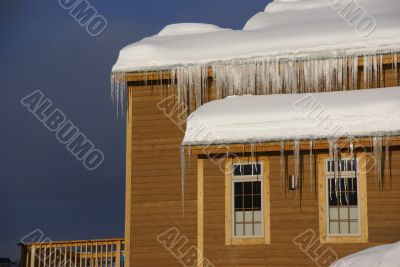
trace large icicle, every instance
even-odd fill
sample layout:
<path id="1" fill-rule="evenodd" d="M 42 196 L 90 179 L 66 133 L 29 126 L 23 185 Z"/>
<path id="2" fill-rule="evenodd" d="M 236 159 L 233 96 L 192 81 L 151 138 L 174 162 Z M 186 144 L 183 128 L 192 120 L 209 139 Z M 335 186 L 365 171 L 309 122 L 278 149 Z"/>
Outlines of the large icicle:
<path id="1" fill-rule="evenodd" d="M 399 85 L 398 72 L 398 56 L 397 54 L 393 54 L 393 63 L 395 78 L 395 84 L 396 86 Z"/>
<path id="2" fill-rule="evenodd" d="M 181 182 L 181 195 L 182 213 L 183 218 L 185 214 L 185 184 L 186 170 L 185 147 L 183 146 L 181 146 L 180 151 L 180 156 Z"/>
<path id="3" fill-rule="evenodd" d="M 314 146 L 313 140 L 310 140 L 310 151 L 309 155 L 310 171 L 310 180 L 311 192 L 314 193 L 315 191 L 315 184 L 314 167 L 314 156 L 313 152 Z"/>
<path id="4" fill-rule="evenodd" d="M 389 180 L 391 185 L 391 166 L 390 149 L 390 137 L 386 137 L 385 140 L 385 178 L 386 176 Z"/>
<path id="5" fill-rule="evenodd" d="M 337 146 L 337 140 L 335 139 L 331 139 L 327 142 L 329 142 L 329 152 L 330 162 L 331 172 L 333 169 L 334 174 L 335 184 L 335 194 L 337 199 L 339 199 L 339 203 L 342 204 L 341 201 L 341 187 L 339 171 L 339 154 Z"/>
<path id="6" fill-rule="evenodd" d="M 124 104 L 126 100 L 127 87 L 126 74 L 127 73 L 112 73 L 111 78 L 111 96 L 113 104 L 117 111 L 117 115 L 118 117 L 120 112 L 123 116 L 125 109 L 124 111 L 125 106 Z"/>
<path id="7" fill-rule="evenodd" d="M 300 163 L 301 165 L 300 158 L 300 142 L 299 140 L 295 140 L 294 143 L 294 154 L 295 172 L 295 178 L 297 186 L 296 195 L 296 199 L 298 199 L 298 192 L 300 191 L 301 185 L 301 168 Z"/>
<path id="8" fill-rule="evenodd" d="M 285 142 L 283 141 L 281 141 L 280 146 L 280 181 L 281 191 L 285 190 L 286 193 L 286 168 L 285 151 Z"/>
<path id="9" fill-rule="evenodd" d="M 382 137 L 378 136 L 380 137 L 374 137 L 373 140 L 373 149 L 375 161 L 375 174 L 377 179 L 377 183 L 378 183 L 380 189 L 382 189 L 383 185 L 382 166 Z"/>

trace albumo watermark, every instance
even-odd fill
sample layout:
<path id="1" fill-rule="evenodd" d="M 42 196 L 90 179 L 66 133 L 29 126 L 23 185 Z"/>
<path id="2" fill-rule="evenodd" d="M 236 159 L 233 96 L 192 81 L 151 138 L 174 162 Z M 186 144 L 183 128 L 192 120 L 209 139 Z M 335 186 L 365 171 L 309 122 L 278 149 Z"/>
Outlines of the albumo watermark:
<path id="1" fill-rule="evenodd" d="M 338 12 L 339 15 L 346 20 L 346 22 L 356 30 L 358 34 L 364 37 L 368 36 L 375 30 L 377 26 L 376 19 L 370 15 L 369 15 L 367 11 L 354 0 L 328 0 L 329 5 Z"/>
<path id="2" fill-rule="evenodd" d="M 67 119 L 66 115 L 58 108 L 53 108 L 53 103 L 50 99 L 45 97 L 43 91 L 37 90 L 21 99 L 20 103 L 41 122 L 50 132 L 54 133 L 56 138 L 61 144 L 65 145 L 66 149 L 78 160 L 82 162 L 85 168 L 90 171 L 93 171 L 100 167 L 104 161 L 105 157 L 103 152 L 95 147 L 95 146 L 79 129 L 74 123 Z"/>
<path id="3" fill-rule="evenodd" d="M 173 227 L 158 235 L 157 238 L 158 242 L 167 250 L 180 262 L 182 266 L 187 267 L 196 267 L 201 264 L 205 267 L 216 267 L 209 259 L 207 259 L 197 247 L 193 245 L 189 245 L 189 239 L 185 235 L 181 233 L 179 229 L 175 227 Z"/>
<path id="4" fill-rule="evenodd" d="M 59 5 L 64 9 L 69 12 L 69 13 L 81 26 L 85 28 L 89 35 L 96 37 L 103 33 L 107 27 L 108 23 L 105 17 L 99 14 L 96 8 L 91 5 L 87 0 L 58 0 Z"/>

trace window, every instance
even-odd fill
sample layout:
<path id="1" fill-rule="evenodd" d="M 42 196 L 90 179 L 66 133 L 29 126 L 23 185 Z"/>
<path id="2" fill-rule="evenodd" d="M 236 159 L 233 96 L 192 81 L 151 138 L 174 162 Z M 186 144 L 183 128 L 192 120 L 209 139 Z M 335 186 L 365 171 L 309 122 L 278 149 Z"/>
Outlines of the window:
<path id="1" fill-rule="evenodd" d="M 264 160 L 253 162 L 245 160 L 236 160 L 228 159 L 226 165 L 226 244 L 230 245 L 261 244 L 268 244 L 270 239 L 269 230 L 269 180 L 266 170 L 268 166 L 268 162 Z"/>
<path id="2" fill-rule="evenodd" d="M 358 202 L 359 204 L 357 169 L 357 161 L 352 159 L 343 159 L 339 161 L 339 175 L 338 179 L 335 179 L 335 170 L 336 166 L 332 160 L 326 160 L 325 163 L 326 167 L 327 199 L 328 211 L 327 209 L 328 225 L 328 235 L 354 235 L 356 236 L 360 234 L 360 216 Z"/>
<path id="3" fill-rule="evenodd" d="M 236 163 L 238 164 L 234 164 L 234 173 L 232 181 L 234 190 L 233 191 L 233 237 L 263 237 L 263 218 L 262 199 L 262 185 L 261 164 Z"/>
<path id="4" fill-rule="evenodd" d="M 365 161 L 365 156 L 361 156 L 356 159 L 343 157 L 339 161 L 337 172 L 337 177 L 335 177 L 335 171 L 337 167 L 334 162 L 326 156 L 319 159 L 319 165 L 320 201 L 320 229 L 321 239 L 323 242 L 338 243 L 342 242 L 353 243 L 362 243 L 367 242 L 368 236 L 367 207 Z"/>

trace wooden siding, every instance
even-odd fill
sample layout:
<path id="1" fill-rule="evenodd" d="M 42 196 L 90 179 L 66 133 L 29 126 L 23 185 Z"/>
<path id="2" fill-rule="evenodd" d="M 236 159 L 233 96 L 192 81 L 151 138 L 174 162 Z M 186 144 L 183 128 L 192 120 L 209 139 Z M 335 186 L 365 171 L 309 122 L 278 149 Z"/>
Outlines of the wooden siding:
<path id="1" fill-rule="evenodd" d="M 224 173 L 209 160 L 204 161 L 204 197 L 205 201 L 204 208 L 204 254 L 216 266 L 313 266 L 312 260 L 294 243 L 293 239 L 308 230 L 312 230 L 318 236 L 319 232 L 318 203 L 317 194 L 311 192 L 311 183 L 309 173 L 309 155 L 302 155 L 304 175 L 302 206 L 300 210 L 299 202 L 295 200 L 295 192 L 288 192 L 286 196 L 281 190 L 280 177 L 280 156 L 269 156 L 270 165 L 271 217 L 271 244 L 263 246 L 226 246 L 223 234 L 225 225 L 224 218 L 225 207 L 224 200 Z M 392 151 L 393 174 L 392 185 L 387 181 L 385 191 L 381 192 L 376 182 L 373 169 L 368 175 L 368 194 L 369 244 L 325 244 L 320 248 L 321 252 L 330 247 L 341 257 L 368 247 L 389 242 L 397 242 L 400 238 L 400 229 L 397 225 L 400 221 L 400 164 L 400 151 Z M 293 158 L 288 156 L 288 174 L 294 174 Z M 319 242 L 310 252 L 313 257 L 313 250 L 321 246 Z"/>
<path id="2" fill-rule="evenodd" d="M 179 149 L 184 133 L 173 121 L 177 121 L 181 127 L 179 114 L 160 109 L 158 105 L 165 98 L 167 85 L 154 84 L 146 86 L 141 82 L 129 82 L 129 109 L 128 113 L 131 130 L 128 134 L 128 165 L 127 170 L 128 184 L 127 188 L 126 239 L 129 245 L 126 249 L 131 267 L 182 266 L 179 257 L 183 255 L 186 249 L 197 244 L 197 158 L 193 155 L 187 165 L 187 172 L 185 184 L 185 217 L 182 218 Z M 293 242 L 293 238 L 309 229 L 318 234 L 318 205 L 317 196 L 310 192 L 310 184 L 307 178 L 308 158 L 304 155 L 304 167 L 305 179 L 302 209 L 297 205 L 292 192 L 285 196 L 280 187 L 279 157 L 270 155 L 271 223 L 271 245 L 241 246 L 225 246 L 225 191 L 224 175 L 218 166 L 224 166 L 224 160 L 220 160 L 217 165 L 204 159 L 204 254 L 216 267 L 251 266 L 314 266 L 309 256 L 302 252 Z M 400 221 L 400 160 L 400 151 L 394 151 L 392 157 L 393 177 L 391 186 L 386 184 L 384 192 L 379 191 L 372 173 L 368 177 L 369 244 L 348 244 L 344 245 L 328 244 L 327 248 L 332 248 L 341 256 L 378 244 L 398 241 L 400 237 L 400 229 L 398 225 Z M 175 245 L 171 251 L 158 241 L 157 236 L 174 227 L 179 230 L 180 235 L 188 238 L 188 242 L 180 250 Z M 393 69 L 385 69 L 385 86 L 395 86 Z M 293 173 L 293 166 L 289 163 L 289 173 Z M 173 88 L 167 89 L 172 92 Z"/>
<path id="3" fill-rule="evenodd" d="M 129 252 L 130 266 L 180 266 L 179 262 L 170 251 L 163 246 L 157 239 L 159 235 L 174 227 L 180 231 L 181 235 L 187 237 L 189 241 L 181 251 L 193 245 L 197 245 L 197 165 L 194 156 L 187 169 L 185 203 L 185 217 L 182 216 L 180 172 L 180 159 L 179 148 L 184 134 L 182 130 L 178 127 L 157 107 L 159 102 L 163 100 L 161 96 L 161 86 L 155 86 L 151 88 L 142 86 L 128 88 L 131 93 L 129 114 L 132 125 L 131 154 L 131 173 L 127 174 L 132 177 L 131 183 L 131 192 L 126 191 L 132 201 L 126 205 L 131 209 L 127 214 L 131 214 L 129 229 L 125 231 L 130 234 L 130 245 Z M 178 253 L 177 246 L 173 252 Z M 172 118 L 177 119 L 176 113 Z"/>

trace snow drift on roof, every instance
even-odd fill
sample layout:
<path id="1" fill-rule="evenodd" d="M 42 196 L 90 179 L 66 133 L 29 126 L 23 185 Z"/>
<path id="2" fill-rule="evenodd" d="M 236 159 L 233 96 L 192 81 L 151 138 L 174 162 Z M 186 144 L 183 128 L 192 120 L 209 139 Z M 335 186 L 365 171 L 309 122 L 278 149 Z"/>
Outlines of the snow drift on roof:
<path id="1" fill-rule="evenodd" d="M 398 100 L 400 96 L 400 86 L 391 88 L 326 93 L 274 95 L 260 96 L 231 96 L 224 99 L 210 102 L 202 106 L 189 116 L 187 120 L 187 129 L 182 145 L 236 144 L 286 140 L 323 139 L 356 137 L 390 135 L 399 134 L 400 130 L 400 107 Z"/>
<path id="2" fill-rule="evenodd" d="M 366 267 L 364 266 L 373 267 L 398 267 L 400 262 L 400 242 L 392 244 L 379 246 L 362 251 L 344 258 L 331 266 L 333 267 Z"/>
<path id="3" fill-rule="evenodd" d="M 247 22 L 243 30 L 220 29 L 216 26 L 200 24 L 180 24 L 167 27 L 158 34 L 127 46 L 121 50 L 117 63 L 113 66 L 113 72 L 145 71 L 171 68 L 177 66 L 196 64 L 208 65 L 212 63 L 248 59 L 271 59 L 304 57 L 319 58 L 334 58 L 340 56 L 375 54 L 385 52 L 396 51 L 400 50 L 400 6 L 397 0 L 359 0 L 351 3 L 356 3 L 366 11 L 366 15 L 373 17 L 376 21 L 376 28 L 369 36 L 363 36 L 341 16 L 339 11 L 328 4 L 344 1 L 310 0 L 299 0 L 295 1 L 281 0 L 273 2 L 267 6 L 266 11 L 257 14 Z M 352 18 L 352 13 L 345 13 Z"/>
<path id="4" fill-rule="evenodd" d="M 166 26 L 163 30 L 160 31 L 158 35 L 161 36 L 174 36 L 178 35 L 197 34 L 215 32 L 223 30 L 223 29 L 215 25 L 210 24 L 192 23 L 182 23 L 178 24 L 174 24 Z"/>

